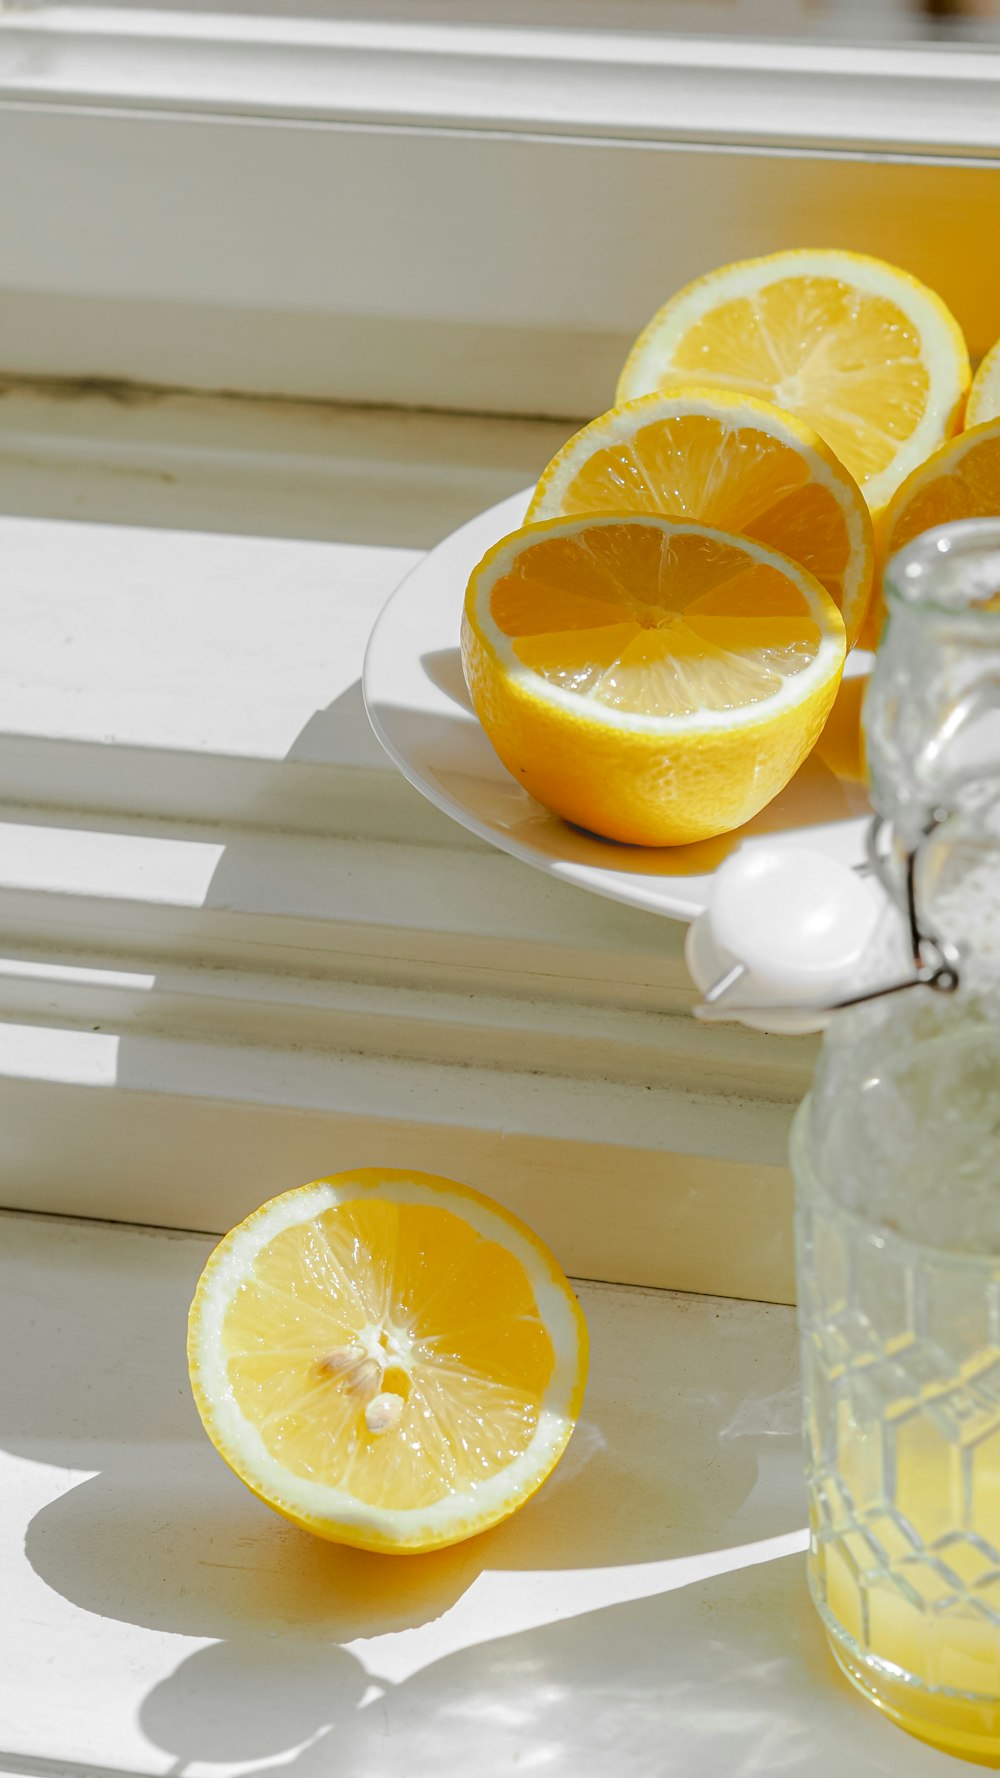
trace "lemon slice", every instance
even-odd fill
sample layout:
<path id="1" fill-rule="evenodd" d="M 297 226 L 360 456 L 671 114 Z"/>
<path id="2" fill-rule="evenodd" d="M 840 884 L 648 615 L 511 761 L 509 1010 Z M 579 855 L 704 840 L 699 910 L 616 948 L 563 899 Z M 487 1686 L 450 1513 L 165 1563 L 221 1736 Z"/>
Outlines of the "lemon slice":
<path id="1" fill-rule="evenodd" d="M 1000 516 L 1000 418 L 976 426 L 947 442 L 910 476 L 898 490 L 886 512 L 880 529 L 883 552 L 888 557 L 921 533 L 940 524 L 977 517 Z"/>
<path id="2" fill-rule="evenodd" d="M 767 399 L 810 423 L 863 488 L 869 507 L 880 511 L 904 477 L 957 428 L 970 382 L 969 357 L 959 326 L 940 298 L 906 272 L 875 258 L 838 250 L 795 250 L 724 266 L 686 286 L 657 313 L 633 346 L 617 387 L 618 403 L 684 383 L 723 388 Z"/>
<path id="3" fill-rule="evenodd" d="M 979 364 L 970 389 L 965 416 L 965 425 L 967 429 L 984 423 L 1000 416 L 1000 341 L 997 341 Z"/>
<path id="4" fill-rule="evenodd" d="M 231 1468 L 261 1499 L 298 1525 L 327 1538 L 375 1550 L 416 1552 L 454 1543 L 506 1518 L 538 1488 L 562 1454 L 580 1407 L 586 1378 L 587 1334 L 581 1311 L 559 1264 L 529 1229 L 495 1202 L 464 1186 L 424 1174 L 368 1169 L 319 1181 L 274 1198 L 227 1235 L 210 1256 L 189 1314 L 188 1358 L 194 1396 L 208 1435 Z"/>
<path id="5" fill-rule="evenodd" d="M 900 486 L 878 525 L 878 571 L 876 585 L 862 635 L 863 642 L 871 648 L 877 647 L 886 616 L 882 579 L 887 560 L 917 536 L 938 525 L 970 518 L 1000 516 L 1000 418 L 972 428 L 945 443 Z"/>
<path id="6" fill-rule="evenodd" d="M 789 413 L 752 398 L 685 390 L 649 395 L 611 410 L 584 427 L 562 448 L 543 473 L 527 514 L 529 521 L 601 511 L 659 513 L 697 521 L 756 539 L 799 562 L 817 578 L 843 613 L 849 647 L 859 632 L 870 597 L 874 555 L 870 515 L 858 485 L 815 431 Z"/>
<path id="7" fill-rule="evenodd" d="M 474 707 L 502 763 L 532 795 L 564 818 L 611 839 L 649 845 L 681 844 L 731 830 L 753 816 L 785 786 L 815 742 L 833 703 L 845 656 L 844 620 L 828 595 L 808 572 L 763 545 L 703 525 L 620 514 L 566 518 L 528 526 L 494 546 L 473 573 L 467 590 L 462 632 L 463 665 Z"/>

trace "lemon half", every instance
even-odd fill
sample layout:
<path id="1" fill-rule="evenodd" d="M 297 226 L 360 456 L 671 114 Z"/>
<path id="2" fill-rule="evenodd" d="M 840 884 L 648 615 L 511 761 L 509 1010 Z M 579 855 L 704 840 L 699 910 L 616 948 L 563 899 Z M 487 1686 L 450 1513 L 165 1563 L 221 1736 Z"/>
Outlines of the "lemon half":
<path id="1" fill-rule="evenodd" d="M 759 543 L 704 526 L 650 516 L 610 515 L 561 519 L 526 527 L 494 546 L 473 573 L 466 596 L 462 633 L 463 668 L 475 709 L 502 763 L 533 796 L 563 817 L 610 839 L 648 845 L 675 845 L 729 831 L 752 817 L 783 788 L 811 749 L 833 704 L 845 657 L 844 621 L 830 597 L 807 571 Z"/>
<path id="2" fill-rule="evenodd" d="M 300 1527 L 330 1539 L 379 1551 L 418 1552 L 457 1542 L 506 1518 L 538 1488 L 559 1459 L 582 1403 L 587 1364 L 587 1327 L 569 1284 L 551 1253 L 527 1227 L 497 1203 L 455 1182 L 419 1173 L 367 1169 L 311 1183 L 273 1199 L 224 1237 L 207 1261 L 189 1317 L 188 1358 L 194 1397 L 209 1437 L 225 1460 L 257 1496 Z"/>
<path id="3" fill-rule="evenodd" d="M 860 488 L 812 426 L 764 401 L 691 389 L 637 398 L 600 416 L 574 435 L 544 470 L 528 511 L 528 521 L 603 511 L 653 512 L 697 521 L 756 539 L 798 562 L 818 579 L 843 614 L 850 647 L 861 628 L 871 592 L 874 556 L 871 518 Z"/>
<path id="4" fill-rule="evenodd" d="M 689 284 L 660 309 L 636 341 L 618 382 L 619 403 L 684 382 L 732 390 L 766 399 L 806 420 L 824 439 L 862 487 L 872 511 L 881 510 L 901 481 L 959 426 L 970 379 L 969 355 L 959 325 L 939 297 L 910 274 L 877 258 L 841 250 L 791 250 L 724 266 Z"/>

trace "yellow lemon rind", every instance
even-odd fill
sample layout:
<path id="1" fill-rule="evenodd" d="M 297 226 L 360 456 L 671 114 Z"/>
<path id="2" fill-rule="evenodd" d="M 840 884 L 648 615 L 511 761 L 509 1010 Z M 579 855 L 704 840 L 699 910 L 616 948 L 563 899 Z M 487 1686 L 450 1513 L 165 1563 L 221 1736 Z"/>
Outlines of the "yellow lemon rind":
<path id="1" fill-rule="evenodd" d="M 901 516 L 910 505 L 915 495 L 930 483 L 953 472 L 967 454 L 988 438 L 1000 440 L 1000 416 L 968 428 L 945 442 L 909 475 L 899 488 L 886 509 L 876 533 L 878 553 L 883 561 L 897 546 L 893 540 L 893 534 Z M 1000 487 L 998 487 L 997 508 L 1000 515 Z"/>
<path id="2" fill-rule="evenodd" d="M 655 314 L 633 343 L 619 378 L 615 402 L 619 404 L 657 389 L 662 375 L 669 372 L 669 350 L 693 323 L 722 301 L 754 293 L 781 277 L 810 276 L 838 277 L 869 294 L 894 299 L 917 326 L 925 342 L 932 341 L 938 350 L 925 359 L 931 381 L 926 413 L 908 439 L 902 443 L 889 466 L 864 484 L 865 497 L 874 515 L 881 511 L 904 478 L 961 425 L 972 374 L 967 344 L 956 319 L 938 294 L 905 270 L 879 258 L 847 250 L 818 248 L 788 250 L 730 263 L 700 276 L 675 293 Z M 688 373 L 677 382 L 691 380 Z"/>
<path id="3" fill-rule="evenodd" d="M 810 753 L 833 707 L 847 650 L 843 619 L 827 593 L 802 566 L 756 542 L 689 521 L 683 524 L 653 515 L 605 514 L 547 521 L 525 527 L 494 544 L 470 578 L 462 624 L 462 663 L 474 708 L 502 764 L 536 799 L 569 821 L 609 839 L 646 846 L 677 846 L 716 836 L 742 826 L 778 795 Z M 814 661 L 770 700 L 738 709 L 661 717 L 619 711 L 591 703 L 543 678 L 522 663 L 488 611 L 492 585 L 525 544 L 603 524 L 651 525 L 667 534 L 694 533 L 740 549 L 786 574 L 800 589 L 821 636 Z"/>
<path id="4" fill-rule="evenodd" d="M 188 1365 L 194 1399 L 207 1434 L 221 1457 L 255 1496 L 293 1524 L 323 1538 L 379 1553 L 420 1553 L 459 1542 L 500 1522 L 538 1490 L 562 1455 L 580 1411 L 586 1384 L 589 1349 L 587 1323 L 563 1271 L 539 1237 L 508 1209 L 473 1188 L 437 1176 L 397 1169 L 365 1168 L 320 1179 L 272 1198 L 230 1231 L 213 1250 L 199 1281 L 188 1319 Z M 289 1474 L 265 1448 L 256 1428 L 241 1414 L 226 1379 L 222 1329 L 226 1308 L 254 1258 L 279 1232 L 367 1192 L 389 1196 L 396 1202 L 441 1205 L 464 1217 L 485 1239 L 501 1241 L 524 1266 L 553 1345 L 557 1364 L 545 1392 L 534 1439 L 512 1464 L 476 1485 L 474 1492 L 415 1509 L 380 1509 L 357 1501 L 346 1491 Z"/>
<path id="5" fill-rule="evenodd" d="M 894 535 L 902 516 L 921 489 L 943 476 L 950 475 L 966 454 L 988 438 L 1000 441 L 1000 416 L 965 430 L 947 440 L 923 463 L 916 468 L 899 487 L 876 526 L 876 572 L 874 588 L 861 640 L 873 649 L 878 646 L 886 615 L 884 580 L 886 567 L 892 555 L 920 533 L 914 533 L 898 538 Z M 997 488 L 996 514 L 1000 517 L 1000 487 Z"/>
<path id="6" fill-rule="evenodd" d="M 999 339 L 980 361 L 972 381 L 965 412 L 964 424 L 966 431 L 1000 417 L 1000 341 Z"/>

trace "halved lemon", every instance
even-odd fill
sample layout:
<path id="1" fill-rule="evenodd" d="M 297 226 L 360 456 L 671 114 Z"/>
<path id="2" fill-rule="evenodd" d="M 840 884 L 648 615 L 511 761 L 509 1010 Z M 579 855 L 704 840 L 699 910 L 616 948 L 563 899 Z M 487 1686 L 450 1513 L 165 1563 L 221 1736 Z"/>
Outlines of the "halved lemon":
<path id="1" fill-rule="evenodd" d="M 1000 418 L 975 426 L 947 442 L 902 484 L 886 511 L 880 530 L 882 554 L 887 558 L 924 531 L 941 524 L 964 519 L 1000 515 Z"/>
<path id="2" fill-rule="evenodd" d="M 611 839 L 647 845 L 679 844 L 730 831 L 753 816 L 785 786 L 814 744 L 833 703 L 846 654 L 843 619 L 830 597 L 807 571 L 759 543 L 708 527 L 654 516 L 609 515 L 559 519 L 526 527 L 491 548 L 470 578 L 462 627 L 463 665 L 474 707 L 502 763 L 533 796 L 566 819 Z"/>
<path id="3" fill-rule="evenodd" d="M 969 356 L 960 328 L 940 298 L 908 273 L 879 259 L 846 251 L 821 249 L 788 251 L 725 266 L 689 284 L 662 307 L 636 341 L 618 382 L 618 403 L 685 383 L 737 391 L 769 400 L 807 421 L 825 440 L 863 489 L 870 508 L 880 511 L 902 479 L 959 426 L 970 379 Z"/>
<path id="4" fill-rule="evenodd" d="M 888 507 L 878 528 L 880 575 L 865 627 L 865 640 L 876 647 L 886 614 L 880 576 L 891 556 L 923 532 L 942 524 L 965 519 L 1000 516 L 1000 418 L 971 428 L 950 440 L 905 480 Z"/>
<path id="5" fill-rule="evenodd" d="M 586 1386 L 587 1330 L 573 1292 L 555 1259 L 527 1227 L 493 1200 L 454 1182 L 419 1173 L 366 1169 L 321 1180 L 274 1198 L 223 1238 L 208 1260 L 189 1314 L 188 1358 L 194 1396 L 208 1435 L 227 1463 L 258 1497 L 299 1526 L 326 1538 L 378 1551 L 417 1552 L 455 1543 L 496 1523 L 519 1507 L 549 1475 L 570 1437 Z"/>
<path id="6" fill-rule="evenodd" d="M 808 569 L 828 592 L 844 617 L 849 648 L 860 630 L 871 591 L 874 554 L 871 520 L 859 487 L 813 428 L 772 405 L 749 397 L 727 397 L 693 389 L 643 397 L 610 410 L 575 434 L 544 470 L 527 514 L 529 521 L 601 511 L 660 513 L 698 521 L 752 538 L 780 551 Z"/>
<path id="7" fill-rule="evenodd" d="M 978 365 L 970 390 L 965 415 L 965 427 L 969 429 L 1000 416 L 1000 342 L 998 340 Z"/>

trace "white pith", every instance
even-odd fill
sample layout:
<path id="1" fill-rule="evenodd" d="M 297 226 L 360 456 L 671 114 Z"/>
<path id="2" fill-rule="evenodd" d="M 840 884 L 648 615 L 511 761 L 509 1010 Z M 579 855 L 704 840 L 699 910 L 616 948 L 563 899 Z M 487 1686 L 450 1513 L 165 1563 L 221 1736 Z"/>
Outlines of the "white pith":
<path id="1" fill-rule="evenodd" d="M 931 291 L 879 261 L 819 250 L 790 253 L 783 264 L 780 259 L 751 260 L 698 280 L 665 307 L 669 312 L 653 319 L 634 345 L 619 382 L 618 401 L 623 402 L 653 391 L 660 373 L 671 368 L 674 348 L 693 323 L 726 300 L 753 295 L 772 284 L 799 277 L 835 278 L 867 294 L 882 297 L 899 307 L 916 326 L 923 343 L 922 360 L 930 378 L 925 412 L 912 434 L 898 448 L 890 464 L 862 485 L 869 507 L 881 509 L 896 488 L 941 442 L 942 428 L 962 396 L 964 367 L 949 320 Z"/>
<path id="2" fill-rule="evenodd" d="M 978 367 L 970 393 L 965 423 L 968 429 L 1000 417 L 1000 341 L 998 341 L 986 355 Z"/>
<path id="3" fill-rule="evenodd" d="M 379 1196 L 393 1202 L 451 1208 L 483 1237 L 504 1245 L 524 1267 L 554 1349 L 555 1364 L 529 1445 L 512 1462 L 487 1478 L 426 1506 L 410 1509 L 374 1507 L 358 1501 L 350 1492 L 292 1474 L 269 1452 L 256 1427 L 240 1410 L 228 1377 L 223 1327 L 229 1304 L 263 1248 L 285 1230 L 372 1190 L 349 1179 L 334 1184 L 327 1182 L 277 1200 L 269 1210 L 235 1231 L 211 1262 L 200 1304 L 193 1355 L 195 1376 L 208 1406 L 212 1431 L 225 1455 L 259 1492 L 301 1516 L 328 1521 L 400 1545 L 443 1534 L 465 1522 L 501 1517 L 504 1507 L 528 1492 L 559 1454 L 571 1429 L 568 1409 L 579 1378 L 579 1335 L 573 1308 L 532 1243 L 486 1205 L 457 1192 L 452 1196 L 414 1180 L 380 1183 Z M 405 1326 L 368 1327 L 357 1337 L 371 1357 L 387 1353 L 405 1370 L 415 1356 Z"/>
<path id="4" fill-rule="evenodd" d="M 897 525 L 916 497 L 927 487 L 942 477 L 950 477 L 958 471 L 965 457 L 989 440 L 1000 440 L 1000 415 L 995 419 L 978 423 L 948 442 L 900 488 L 888 511 L 886 519 L 886 533 L 890 550 Z"/>
<path id="5" fill-rule="evenodd" d="M 503 666 L 507 678 L 532 697 L 554 705 L 578 722 L 647 735 L 705 734 L 754 727 L 801 705 L 839 670 L 843 659 L 843 643 L 838 633 L 828 628 L 823 602 L 827 596 L 807 572 L 774 550 L 700 524 L 685 524 L 644 514 L 603 514 L 598 517 L 582 515 L 573 520 L 549 521 L 564 536 L 597 526 L 630 524 L 654 527 L 671 536 L 694 533 L 745 551 L 752 559 L 779 569 L 799 588 L 821 634 L 815 657 L 806 667 L 783 681 L 781 688 L 771 696 L 736 709 L 703 710 L 687 714 L 648 715 L 623 712 L 584 693 L 565 690 L 524 664 L 514 651 L 514 638 L 507 636 L 495 622 L 489 605 L 492 589 L 524 547 L 523 533 L 516 533 L 497 548 L 487 572 L 481 572 L 477 581 L 475 603 L 476 622 L 487 644 Z"/>

